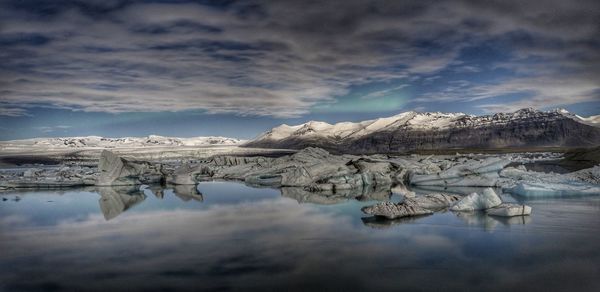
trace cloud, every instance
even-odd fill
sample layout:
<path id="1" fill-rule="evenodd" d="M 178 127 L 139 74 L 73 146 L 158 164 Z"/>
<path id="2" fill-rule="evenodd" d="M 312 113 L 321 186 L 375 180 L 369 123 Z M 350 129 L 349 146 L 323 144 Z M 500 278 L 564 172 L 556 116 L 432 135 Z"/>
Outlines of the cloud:
<path id="1" fill-rule="evenodd" d="M 3 108 L 5 107 L 0 107 L 0 116 L 15 117 L 21 116 L 28 115 L 25 109 L 21 108 L 15 108 L 11 107 Z"/>
<path id="2" fill-rule="evenodd" d="M 483 101 L 494 98 L 517 94 L 525 94 L 527 97 L 512 101 L 497 101 L 476 105 L 486 112 L 511 112 L 523 108 L 531 107 L 538 108 L 552 108 L 572 104 L 600 100 L 600 93 L 597 81 L 581 78 L 570 78 L 565 76 L 561 79 L 557 77 L 544 77 L 530 77 L 514 78 L 491 84 L 475 84 L 465 81 L 454 82 L 439 92 L 431 92 L 415 100 L 421 102 L 447 102 L 451 101 L 466 102 Z"/>
<path id="3" fill-rule="evenodd" d="M 408 84 L 403 84 L 398 86 L 397 86 L 387 89 L 375 91 L 363 96 L 363 97 L 360 98 L 367 99 L 378 98 L 382 97 L 387 96 L 393 93 L 409 86 Z"/>
<path id="4" fill-rule="evenodd" d="M 71 126 L 63 125 L 59 125 L 55 126 L 44 126 L 34 128 L 44 133 L 50 133 L 58 131 L 65 130 L 72 128 Z"/>
<path id="5" fill-rule="evenodd" d="M 429 77 L 455 65 L 463 49 L 480 43 L 499 40 L 515 48 L 516 53 L 504 64 L 517 74 L 514 84 L 521 78 L 555 80 L 586 75 L 591 80 L 598 76 L 598 5 L 596 1 L 578 1 L 576 5 L 558 1 L 496 1 L 486 1 L 486 6 L 476 1 L 439 1 L 434 5 L 419 1 L 320 1 L 238 1 L 217 6 L 188 3 L 165 4 L 130 1 L 39 1 L 28 3 L 5 1 L 0 8 L 0 98 L 2 115 L 23 115 L 27 107 L 41 105 L 74 110 L 101 112 L 138 112 L 202 110 L 212 113 L 295 117 L 308 113 L 316 105 L 331 102 L 350 91 L 352 87 L 370 83 Z M 483 69 L 473 64 L 463 64 L 455 69 L 473 73 Z M 546 93 L 532 85 L 533 91 Z M 431 101 L 438 99 L 422 96 Z"/>

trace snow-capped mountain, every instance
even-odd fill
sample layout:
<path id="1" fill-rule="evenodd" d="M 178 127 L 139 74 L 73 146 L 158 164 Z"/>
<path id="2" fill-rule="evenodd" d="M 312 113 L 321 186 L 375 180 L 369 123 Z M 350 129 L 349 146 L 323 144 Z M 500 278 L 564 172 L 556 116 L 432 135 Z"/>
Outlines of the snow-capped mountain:
<path id="1" fill-rule="evenodd" d="M 369 153 L 380 152 L 394 152 L 419 149 L 523 147 L 538 146 L 575 146 L 600 145 L 600 130 L 597 117 L 583 118 L 562 109 L 545 112 L 529 108 L 510 113 L 500 113 L 482 116 L 467 115 L 462 113 L 416 112 L 406 112 L 390 117 L 364 121 L 355 123 L 349 122 L 330 124 L 324 122 L 312 121 L 295 126 L 281 125 L 242 145 L 248 147 L 285 148 L 299 149 L 310 146 L 315 146 L 343 152 Z"/>
<path id="2" fill-rule="evenodd" d="M 154 135 L 144 137 L 136 137 L 108 138 L 96 136 L 76 137 L 46 138 L 37 138 L 20 140 L 4 141 L 0 142 L 4 146 L 24 146 L 56 148 L 91 148 L 95 147 L 102 148 L 115 148 L 138 147 L 165 146 L 198 146 L 221 145 L 237 145 L 246 141 L 234 138 L 220 137 L 200 137 L 184 138 L 166 137 Z"/>

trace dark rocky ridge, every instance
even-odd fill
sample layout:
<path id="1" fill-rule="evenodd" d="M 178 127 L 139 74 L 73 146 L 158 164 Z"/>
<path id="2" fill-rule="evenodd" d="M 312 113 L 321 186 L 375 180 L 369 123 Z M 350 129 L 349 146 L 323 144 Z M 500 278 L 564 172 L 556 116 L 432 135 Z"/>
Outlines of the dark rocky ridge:
<path id="1" fill-rule="evenodd" d="M 579 122 L 571 116 L 560 111 L 543 112 L 530 109 L 523 109 L 514 113 L 483 116 L 473 116 L 463 115 L 453 120 L 451 126 L 442 128 L 430 127 L 414 127 L 407 123 L 384 128 L 358 137 L 351 136 L 343 137 L 316 135 L 306 135 L 306 126 L 302 127 L 302 133 L 295 133 L 281 140 L 274 140 L 261 138 L 248 142 L 244 146 L 251 147 L 301 149 L 307 147 L 319 147 L 338 152 L 353 153 L 388 153 L 424 150 L 462 148 L 487 149 L 543 147 L 590 147 L 600 145 L 600 128 Z M 424 113 L 421 115 L 432 115 L 432 113 Z"/>

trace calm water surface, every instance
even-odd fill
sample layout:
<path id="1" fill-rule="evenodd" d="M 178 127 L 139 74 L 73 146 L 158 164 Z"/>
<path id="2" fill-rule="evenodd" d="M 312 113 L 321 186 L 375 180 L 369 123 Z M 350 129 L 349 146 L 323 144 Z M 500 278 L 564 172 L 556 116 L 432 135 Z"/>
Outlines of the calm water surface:
<path id="1" fill-rule="evenodd" d="M 235 183 L 211 182 L 198 185 L 199 194 L 192 188 L 159 189 L 153 188 L 140 192 L 125 188 L 98 188 L 63 191 L 37 191 L 0 194 L 0 291 L 169 291 L 180 290 L 341 291 L 388 290 L 499 291 L 516 290 L 543 291 L 600 291 L 600 199 L 596 197 L 526 201 L 533 207 L 533 216 L 507 219 L 494 218 L 481 214 L 442 212 L 430 216 L 394 221 L 378 221 L 361 214 L 360 207 L 382 200 L 399 200 L 384 194 L 362 195 L 359 199 L 340 197 L 324 197 L 295 190 L 259 189 Z M 516 199 L 504 195 L 506 201 Z"/>

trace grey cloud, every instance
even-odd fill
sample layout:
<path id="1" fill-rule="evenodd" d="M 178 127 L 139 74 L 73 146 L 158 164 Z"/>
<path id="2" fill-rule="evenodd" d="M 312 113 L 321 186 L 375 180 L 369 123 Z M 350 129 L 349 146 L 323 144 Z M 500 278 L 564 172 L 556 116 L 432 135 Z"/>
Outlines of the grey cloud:
<path id="1" fill-rule="evenodd" d="M 1 107 L 0 107 L 0 116 L 16 117 L 19 116 L 27 115 L 26 110 L 22 108 Z"/>
<path id="2" fill-rule="evenodd" d="M 62 130 L 66 130 L 71 128 L 71 126 L 63 125 L 58 125 L 54 126 L 44 126 L 34 128 L 44 133 L 50 133 Z"/>
<path id="3" fill-rule="evenodd" d="M 490 102 L 476 106 L 489 113 L 496 112 L 511 112 L 523 108 L 531 107 L 538 108 L 555 108 L 571 104 L 594 101 L 600 99 L 600 93 L 598 83 L 594 80 L 583 78 L 571 78 L 563 76 L 563 78 L 542 76 L 543 77 L 527 77 L 511 79 L 492 84 L 474 84 L 470 82 L 454 82 L 438 92 L 430 92 L 415 100 L 419 102 L 444 102 L 451 101 L 468 102 L 484 100 L 505 95 L 514 94 L 526 94 L 528 97 L 516 101 L 508 102 Z"/>
<path id="4" fill-rule="evenodd" d="M 578 1 L 576 5 L 554 0 L 550 3 L 501 1 L 486 5 L 470 1 L 331 1 L 321 2 L 299 1 L 245 1 L 222 7 L 183 3 L 177 4 L 111 2 L 94 1 L 50 6 L 47 15 L 32 9 L 15 9 L 18 5 L 7 5 L 0 14 L 1 59 L 4 64 L 0 67 L 1 101 L 5 107 L 0 113 L 20 113 L 14 109 L 40 104 L 77 110 L 107 112 L 204 110 L 214 113 L 228 112 L 242 114 L 293 117 L 307 113 L 316 104 L 333 101 L 336 96 L 346 94 L 351 86 L 369 83 L 428 76 L 456 63 L 462 49 L 482 41 L 505 37 L 510 33 L 521 32 L 534 36 L 534 42 L 509 40 L 520 47 L 512 63 L 516 70 L 528 70 L 526 78 L 563 79 L 565 74 L 582 74 L 598 76 L 598 66 L 589 65 L 598 56 L 597 43 L 589 42 L 599 35 L 595 20 L 599 18 L 596 1 Z M 536 57 L 546 58 L 544 67 L 518 65 L 519 61 Z M 11 37 L 28 35 L 32 38 L 9 42 Z M 534 83 L 530 88 L 518 87 L 522 90 L 541 90 Z M 422 96 L 425 101 L 440 100 L 434 96 Z M 499 93 L 487 88 L 486 97 Z"/>

